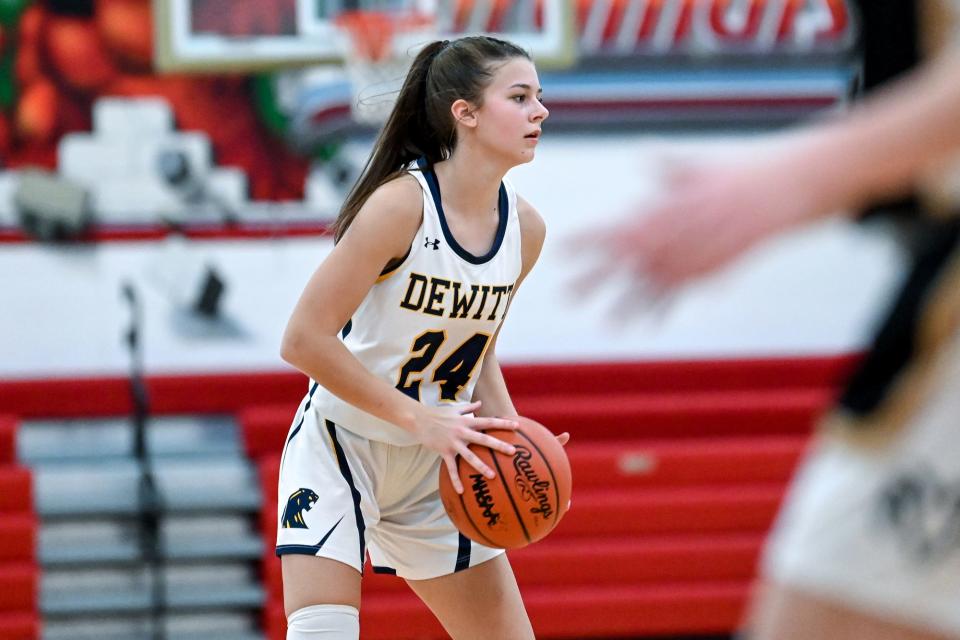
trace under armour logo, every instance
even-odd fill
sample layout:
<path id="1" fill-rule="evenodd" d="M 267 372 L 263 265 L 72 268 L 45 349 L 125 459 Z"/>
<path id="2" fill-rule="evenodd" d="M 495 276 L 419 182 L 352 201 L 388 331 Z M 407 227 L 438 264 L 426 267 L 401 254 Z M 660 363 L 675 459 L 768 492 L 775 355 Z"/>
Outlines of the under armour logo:
<path id="1" fill-rule="evenodd" d="M 439 249 L 439 238 L 432 241 L 427 236 L 424 247 L 432 247 L 435 251 Z"/>

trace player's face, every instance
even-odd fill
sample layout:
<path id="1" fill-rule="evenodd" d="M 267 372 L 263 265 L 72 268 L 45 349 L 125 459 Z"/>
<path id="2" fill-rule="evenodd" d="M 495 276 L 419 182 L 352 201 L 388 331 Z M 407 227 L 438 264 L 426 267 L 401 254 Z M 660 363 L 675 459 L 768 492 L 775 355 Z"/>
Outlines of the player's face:
<path id="1" fill-rule="evenodd" d="M 485 90 L 483 106 L 477 111 L 479 125 L 477 135 L 482 144 L 508 160 L 511 165 L 529 162 L 533 159 L 540 136 L 542 123 L 550 114 L 540 100 L 542 91 L 534 64 L 525 58 L 514 58 L 499 67 L 495 72 L 492 81 Z"/>

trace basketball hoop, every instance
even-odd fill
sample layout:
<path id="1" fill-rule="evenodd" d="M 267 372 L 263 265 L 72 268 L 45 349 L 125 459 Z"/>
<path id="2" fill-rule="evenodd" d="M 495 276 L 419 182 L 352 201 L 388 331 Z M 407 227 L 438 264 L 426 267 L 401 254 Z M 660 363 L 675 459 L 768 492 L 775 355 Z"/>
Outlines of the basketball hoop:
<path id="1" fill-rule="evenodd" d="M 417 48 L 413 46 L 395 46 L 394 40 L 397 35 L 422 35 L 425 43 L 433 29 L 433 16 L 416 13 L 401 14 L 378 11 L 351 11 L 340 14 L 336 19 L 336 24 L 349 34 L 351 45 L 344 53 L 345 67 L 350 77 L 352 88 L 352 100 L 351 109 L 354 120 L 361 124 L 379 127 L 385 122 L 391 111 Z"/>

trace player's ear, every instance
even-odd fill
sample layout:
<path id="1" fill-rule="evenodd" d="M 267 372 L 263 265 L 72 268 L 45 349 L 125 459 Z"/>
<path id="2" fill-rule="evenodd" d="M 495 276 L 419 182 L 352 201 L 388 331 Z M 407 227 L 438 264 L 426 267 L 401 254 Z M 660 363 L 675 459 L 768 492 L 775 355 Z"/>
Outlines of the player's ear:
<path id="1" fill-rule="evenodd" d="M 475 127 L 477 123 L 476 111 L 473 105 L 463 99 L 457 99 L 451 106 L 451 112 L 454 118 L 455 122 L 470 127 Z"/>

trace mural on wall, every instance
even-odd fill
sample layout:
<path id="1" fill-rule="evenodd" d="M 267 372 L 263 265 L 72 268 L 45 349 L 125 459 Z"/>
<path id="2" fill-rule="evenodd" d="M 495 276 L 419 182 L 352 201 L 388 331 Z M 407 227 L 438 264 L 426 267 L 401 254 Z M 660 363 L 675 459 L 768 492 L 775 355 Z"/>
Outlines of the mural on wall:
<path id="1" fill-rule="evenodd" d="M 0 0 L 0 167 L 40 166 L 52 169 L 56 166 L 57 141 L 64 133 L 91 130 L 93 100 L 105 96 L 161 96 L 171 104 L 178 130 L 200 130 L 210 136 L 217 165 L 241 167 L 249 176 L 250 198 L 257 200 L 301 199 L 310 159 L 289 149 L 259 118 L 255 97 L 255 77 L 244 75 L 212 75 L 158 74 L 153 71 L 153 14 L 150 0 Z"/>
<path id="2" fill-rule="evenodd" d="M 303 200 L 308 172 L 321 166 L 341 192 L 358 170 L 338 156 L 345 137 L 357 131 L 351 116 L 351 80 L 341 67 L 308 67 L 253 74 L 221 71 L 157 73 L 154 21 L 159 4 L 146 0 L 0 0 L 0 168 L 57 167 L 57 142 L 65 133 L 92 130 L 92 105 L 98 97 L 160 96 L 170 104 L 179 131 L 203 131 L 211 140 L 215 164 L 245 171 L 251 200 Z M 587 64 L 549 73 L 551 126 L 581 132 L 585 127 L 670 126 L 677 122 L 786 122 L 846 100 L 856 86 L 856 67 L 849 58 L 857 30 L 847 0 L 676 0 L 652 3 L 629 0 L 578 0 L 574 3 L 576 47 Z M 299 4 L 294 0 L 192 0 L 190 22 L 197 33 L 224 33 L 248 39 L 293 31 Z M 470 0 L 457 0 L 459 8 L 474 6 Z M 689 67 L 712 73 L 684 74 Z"/>

